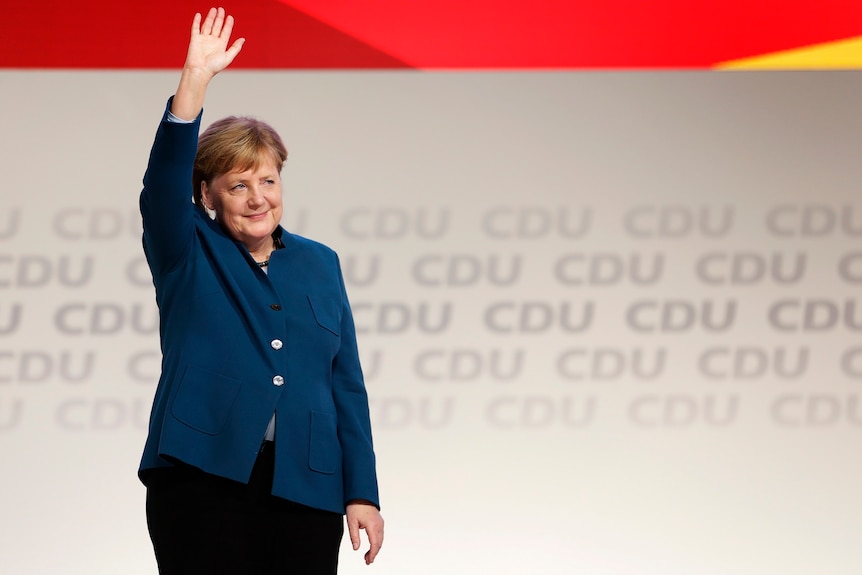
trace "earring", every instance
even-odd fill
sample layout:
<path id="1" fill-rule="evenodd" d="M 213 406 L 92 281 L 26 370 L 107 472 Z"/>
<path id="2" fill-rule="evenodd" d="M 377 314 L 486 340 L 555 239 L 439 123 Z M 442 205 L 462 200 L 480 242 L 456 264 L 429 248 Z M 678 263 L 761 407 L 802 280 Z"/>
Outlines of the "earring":
<path id="1" fill-rule="evenodd" d="M 210 218 L 210 219 L 215 220 L 216 218 L 216 213 L 214 209 L 206 204 L 206 203 L 201 202 L 207 214 Z"/>

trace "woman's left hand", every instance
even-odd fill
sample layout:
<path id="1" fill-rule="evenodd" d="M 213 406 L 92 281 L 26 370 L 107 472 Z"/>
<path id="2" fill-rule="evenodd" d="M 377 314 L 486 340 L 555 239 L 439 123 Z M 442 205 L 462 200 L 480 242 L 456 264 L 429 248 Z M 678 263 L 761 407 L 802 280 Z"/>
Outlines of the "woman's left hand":
<path id="1" fill-rule="evenodd" d="M 358 550 L 360 546 L 360 540 L 359 529 L 365 529 L 371 548 L 365 553 L 365 561 L 368 566 L 374 561 L 382 545 L 384 533 L 384 521 L 378 509 L 372 503 L 355 501 L 350 503 L 346 507 L 346 514 L 349 536 L 354 550 Z"/>

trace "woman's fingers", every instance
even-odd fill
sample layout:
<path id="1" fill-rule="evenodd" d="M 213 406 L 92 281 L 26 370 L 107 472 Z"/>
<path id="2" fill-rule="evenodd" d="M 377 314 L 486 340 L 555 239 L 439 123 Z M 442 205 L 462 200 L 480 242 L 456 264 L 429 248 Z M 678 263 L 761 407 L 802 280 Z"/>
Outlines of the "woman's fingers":
<path id="1" fill-rule="evenodd" d="M 191 35 L 194 36 L 200 33 L 201 21 L 202 17 L 200 13 L 196 13 L 193 19 L 191 30 Z"/>
<path id="2" fill-rule="evenodd" d="M 220 35 L 226 42 L 229 40 L 232 30 L 234 24 L 234 20 L 233 16 L 227 16 L 224 22 L 224 24 L 220 31 Z"/>
<path id="3" fill-rule="evenodd" d="M 227 15 L 222 7 L 218 8 L 211 8 L 201 24 L 201 14 L 196 12 L 192 27 L 192 34 L 208 36 L 228 41 L 233 29 L 234 21 L 233 16 Z"/>
<path id="4" fill-rule="evenodd" d="M 200 32 L 205 35 L 212 35 L 214 26 L 218 19 L 218 15 L 220 11 L 223 19 L 224 12 L 222 8 L 217 9 L 215 8 L 211 8 L 208 13 L 205 19 L 201 28 Z"/>

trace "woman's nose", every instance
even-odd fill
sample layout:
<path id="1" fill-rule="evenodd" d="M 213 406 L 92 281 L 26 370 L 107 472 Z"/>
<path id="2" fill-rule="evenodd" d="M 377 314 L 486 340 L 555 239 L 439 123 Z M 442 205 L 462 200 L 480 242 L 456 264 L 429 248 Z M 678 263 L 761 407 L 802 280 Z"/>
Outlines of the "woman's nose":
<path id="1" fill-rule="evenodd" d="M 254 205 L 259 205 L 263 203 L 264 195 L 262 189 L 258 186 L 249 186 L 249 204 Z"/>

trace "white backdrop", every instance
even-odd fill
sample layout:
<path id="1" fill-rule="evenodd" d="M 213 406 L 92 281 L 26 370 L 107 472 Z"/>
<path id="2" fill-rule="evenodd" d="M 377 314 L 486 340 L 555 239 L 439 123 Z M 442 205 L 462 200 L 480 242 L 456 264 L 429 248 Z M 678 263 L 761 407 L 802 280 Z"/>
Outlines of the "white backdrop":
<path id="1" fill-rule="evenodd" d="M 203 123 L 231 114 L 252 114 L 273 123 L 287 142 L 285 226 L 333 246 L 342 255 L 367 375 L 387 530 L 384 550 L 370 569 L 345 545 L 341 572 L 403 575 L 581 573 L 604 575 L 859 574 L 862 525 L 860 438 L 862 431 L 862 297 L 861 106 L 859 73 L 334 73 L 230 72 L 214 81 Z M 137 199 L 151 139 L 179 72 L 4 72 L 0 72 L 2 203 L 0 207 L 0 542 L 0 572 L 7 574 L 148 574 L 156 571 L 144 520 L 144 490 L 135 475 L 158 369 L 157 321 L 152 286 L 142 257 Z"/>

